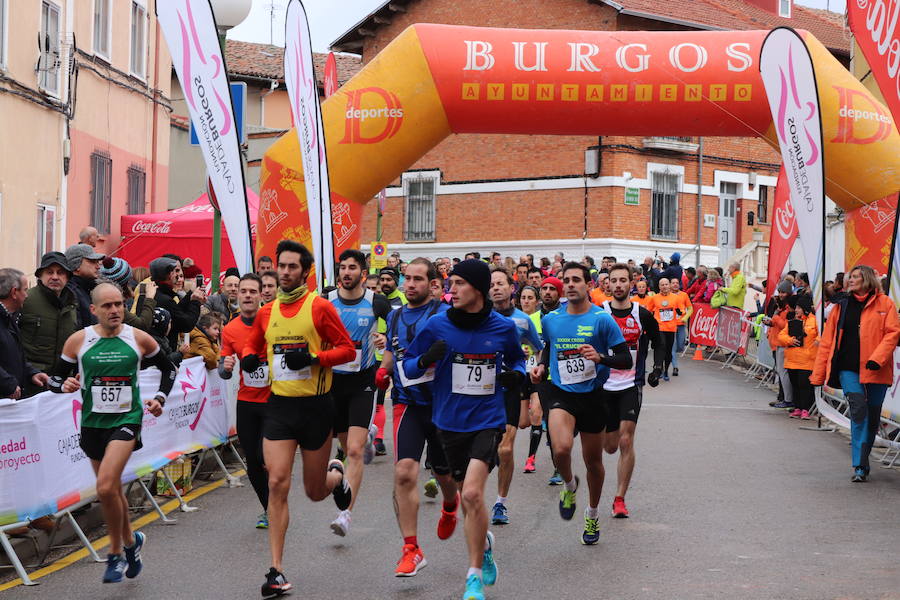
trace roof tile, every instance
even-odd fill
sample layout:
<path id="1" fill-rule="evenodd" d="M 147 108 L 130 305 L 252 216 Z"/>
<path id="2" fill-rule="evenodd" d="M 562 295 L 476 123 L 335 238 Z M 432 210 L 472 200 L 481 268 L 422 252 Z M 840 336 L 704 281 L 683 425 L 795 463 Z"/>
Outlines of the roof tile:
<path id="1" fill-rule="evenodd" d="M 230 74 L 238 76 L 256 77 L 283 81 L 283 61 L 284 47 L 228 39 L 226 45 L 226 63 Z M 343 84 L 359 71 L 362 66 L 360 56 L 336 54 L 338 81 L 339 85 Z M 318 81 L 322 82 L 324 74 L 324 69 L 328 54 L 314 53 L 313 57 Z"/>

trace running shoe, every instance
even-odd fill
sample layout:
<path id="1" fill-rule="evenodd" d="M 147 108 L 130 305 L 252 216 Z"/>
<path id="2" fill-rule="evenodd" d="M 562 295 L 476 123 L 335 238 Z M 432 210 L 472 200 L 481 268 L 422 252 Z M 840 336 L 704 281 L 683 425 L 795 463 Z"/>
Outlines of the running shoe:
<path id="1" fill-rule="evenodd" d="M 349 510 L 342 510 L 334 521 L 331 523 L 330 527 L 334 534 L 344 538 L 349 533 L 351 518 L 351 514 Z"/>
<path id="2" fill-rule="evenodd" d="M 560 492 L 559 509 L 561 518 L 565 520 L 570 520 L 573 518 L 576 508 L 576 493 L 579 483 L 579 478 L 575 476 L 576 491 L 570 491 L 564 487 Z"/>
<path id="3" fill-rule="evenodd" d="M 794 408 L 789 414 L 790 419 L 791 418 L 800 418 L 802 411 L 798 408 Z"/>
<path id="4" fill-rule="evenodd" d="M 484 600 L 483 585 L 482 580 L 473 574 L 468 577 L 466 581 L 466 588 L 463 596 L 463 600 Z"/>
<path id="5" fill-rule="evenodd" d="M 810 414 L 808 410 L 802 410 L 799 418 L 802 420 L 810 420 Z"/>
<path id="6" fill-rule="evenodd" d="M 343 462 L 346 458 L 345 452 L 344 451 L 342 447 L 338 446 L 338 447 L 335 454 L 335 460 L 337 460 Z"/>
<path id="7" fill-rule="evenodd" d="M 348 509 L 351 503 L 352 497 L 352 491 L 348 482 L 344 476 L 344 467 L 340 460 L 334 459 L 329 462 L 328 471 L 337 470 L 341 473 L 342 478 L 339 484 L 335 486 L 332 492 L 337 508 L 342 511 Z"/>
<path id="8" fill-rule="evenodd" d="M 864 468 L 856 468 L 850 482 L 865 482 L 867 479 L 867 474 Z"/>
<path id="9" fill-rule="evenodd" d="M 382 456 L 386 455 L 386 448 L 384 443 L 381 438 L 375 438 L 374 442 L 375 452 L 376 456 Z"/>
<path id="10" fill-rule="evenodd" d="M 363 452 L 363 456 L 364 464 L 368 465 L 371 463 L 375 455 L 374 440 L 377 434 L 377 426 L 374 424 L 370 424 L 366 441 Z"/>
<path id="11" fill-rule="evenodd" d="M 549 478 L 548 483 L 549 486 L 556 486 L 563 485 L 564 482 L 559 474 L 558 470 L 554 470 L 553 475 Z"/>
<path id="12" fill-rule="evenodd" d="M 255 528 L 260 529 L 268 529 L 269 525 L 268 517 L 266 512 L 264 512 L 259 515 Z"/>
<path id="13" fill-rule="evenodd" d="M 615 497 L 612 510 L 612 517 L 617 518 L 628 518 L 629 514 L 623 497 Z"/>
<path id="14" fill-rule="evenodd" d="M 523 471 L 525 473 L 534 473 L 536 470 L 535 460 L 535 456 L 531 454 L 526 460 L 525 465 Z"/>
<path id="15" fill-rule="evenodd" d="M 266 576 L 266 581 L 261 587 L 261 593 L 264 600 L 278 597 L 284 595 L 292 589 L 292 585 L 286 579 L 284 575 L 272 566 Z"/>
<path id="16" fill-rule="evenodd" d="M 401 558 L 397 563 L 397 567 L 395 570 L 395 577 L 412 577 L 416 575 L 418 571 L 428 565 L 421 550 L 417 545 L 409 544 L 403 545 Z"/>
<path id="17" fill-rule="evenodd" d="M 107 560 L 107 567 L 103 577 L 103 583 L 117 583 L 122 581 L 124 572 L 126 571 L 127 563 L 125 559 L 121 555 L 115 554 L 109 554 Z"/>
<path id="18" fill-rule="evenodd" d="M 491 520 L 492 524 L 509 524 L 509 518 L 507 513 L 507 509 L 505 505 L 497 501 L 493 507 L 492 516 Z"/>
<path id="19" fill-rule="evenodd" d="M 594 545 L 598 543 L 600 535 L 599 534 L 599 518 L 590 518 L 585 515 L 585 525 L 580 542 L 584 545 Z"/>
<path id="20" fill-rule="evenodd" d="M 793 403 L 790 403 L 782 401 L 773 405 L 774 408 L 785 409 L 793 409 L 794 407 Z"/>
<path id="21" fill-rule="evenodd" d="M 679 376 L 679 371 L 678 367 L 673 367 L 672 374 L 672 376 L 676 376 L 675 377 Z"/>
<path id="22" fill-rule="evenodd" d="M 664 372 L 661 378 L 662 380 L 666 382 L 670 381 L 670 377 L 669 377 L 668 373 Z"/>
<path id="23" fill-rule="evenodd" d="M 134 532 L 134 544 L 130 547 L 124 547 L 125 558 L 128 566 L 125 572 L 125 576 L 130 579 L 137 577 L 140 573 L 142 569 L 141 551 L 146 539 L 145 533 L 140 532 Z"/>
<path id="24" fill-rule="evenodd" d="M 449 539 L 453 534 L 458 520 L 457 513 L 460 503 L 460 497 L 457 491 L 455 508 L 451 511 L 446 511 L 442 504 L 441 513 L 437 527 L 437 537 L 442 540 Z"/>
<path id="25" fill-rule="evenodd" d="M 426 497 L 430 498 L 434 498 L 437 496 L 439 489 L 436 478 L 432 477 L 426 481 L 424 485 L 424 493 Z"/>
<path id="26" fill-rule="evenodd" d="M 485 585 L 491 586 L 495 584 L 498 576 L 498 570 L 493 557 L 493 551 L 494 537 L 491 531 L 488 531 L 486 535 L 487 547 L 484 551 L 482 569 L 482 580 Z"/>

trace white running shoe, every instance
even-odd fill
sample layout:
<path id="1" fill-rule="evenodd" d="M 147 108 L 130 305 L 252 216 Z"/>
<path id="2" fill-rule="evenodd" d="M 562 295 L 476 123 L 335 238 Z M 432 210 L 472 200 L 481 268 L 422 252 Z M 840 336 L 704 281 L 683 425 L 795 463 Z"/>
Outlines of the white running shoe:
<path id="1" fill-rule="evenodd" d="M 347 510 L 343 510 L 338 515 L 336 519 L 330 525 L 334 534 L 344 538 L 349 533 L 351 520 L 351 511 Z"/>
<path id="2" fill-rule="evenodd" d="M 366 465 L 370 464 L 375 456 L 376 450 L 374 445 L 374 441 L 378 431 L 377 427 L 373 422 L 369 427 L 363 455 L 364 463 Z"/>

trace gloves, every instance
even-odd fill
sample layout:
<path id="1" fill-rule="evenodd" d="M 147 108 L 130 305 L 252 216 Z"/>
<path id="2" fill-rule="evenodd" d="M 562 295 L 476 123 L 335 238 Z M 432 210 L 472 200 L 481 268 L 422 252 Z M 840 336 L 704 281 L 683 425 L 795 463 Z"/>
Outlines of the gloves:
<path id="1" fill-rule="evenodd" d="M 253 373 L 259 369 L 261 363 L 258 355 L 254 354 L 246 354 L 241 360 L 240 364 L 241 370 L 249 373 Z"/>
<path id="2" fill-rule="evenodd" d="M 513 370 L 511 371 L 502 371 L 497 377 L 499 384 L 508 390 L 518 388 L 524 376 L 518 371 Z"/>
<path id="3" fill-rule="evenodd" d="M 375 384 L 378 389 L 383 391 L 388 388 L 391 380 L 391 376 L 387 369 L 381 367 L 376 371 L 375 378 Z"/>
<path id="4" fill-rule="evenodd" d="M 652 371 L 647 377 L 647 381 L 650 386 L 654 388 L 659 385 L 660 376 L 662 371 L 660 367 L 656 366 Z"/>
<path id="5" fill-rule="evenodd" d="M 868 370 L 875 371 L 880 370 L 881 366 L 881 365 L 876 362 L 872 360 L 868 360 L 866 363 L 865 368 Z"/>
<path id="6" fill-rule="evenodd" d="M 436 340 L 426 352 L 419 357 L 418 364 L 419 368 L 425 369 L 430 365 L 435 363 L 444 357 L 447 351 L 447 343 L 443 340 Z"/>
<path id="7" fill-rule="evenodd" d="M 302 348 L 295 351 L 285 353 L 285 365 L 292 370 L 300 370 L 309 366 L 312 364 L 312 356 L 307 348 Z"/>

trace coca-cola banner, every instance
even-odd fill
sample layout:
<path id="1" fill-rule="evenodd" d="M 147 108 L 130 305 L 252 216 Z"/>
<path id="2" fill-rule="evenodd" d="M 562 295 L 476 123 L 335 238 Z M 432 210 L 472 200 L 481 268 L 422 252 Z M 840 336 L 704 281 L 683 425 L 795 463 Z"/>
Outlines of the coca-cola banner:
<path id="1" fill-rule="evenodd" d="M 900 71 L 898 71 L 898 52 L 900 52 L 900 29 L 898 29 L 898 16 L 900 16 L 900 4 L 894 0 L 848 0 L 847 9 L 850 28 L 869 66 L 877 84 L 894 118 L 900 115 Z"/>
<path id="2" fill-rule="evenodd" d="M 797 228 L 793 205 L 790 200 L 790 188 L 786 180 L 786 173 L 783 164 L 777 179 L 773 209 L 773 225 L 771 232 L 767 271 L 766 301 L 773 296 L 797 237 Z"/>
<path id="3" fill-rule="evenodd" d="M 695 302 L 693 305 L 694 311 L 689 323 L 689 343 L 705 346 L 716 346 L 716 332 L 719 310 L 711 308 L 709 304 Z"/>
<path id="4" fill-rule="evenodd" d="M 716 345 L 725 350 L 743 355 L 746 351 L 746 344 L 749 336 L 750 324 L 748 320 L 744 318 L 745 311 L 729 307 L 722 307 L 719 311 L 716 333 Z"/>

